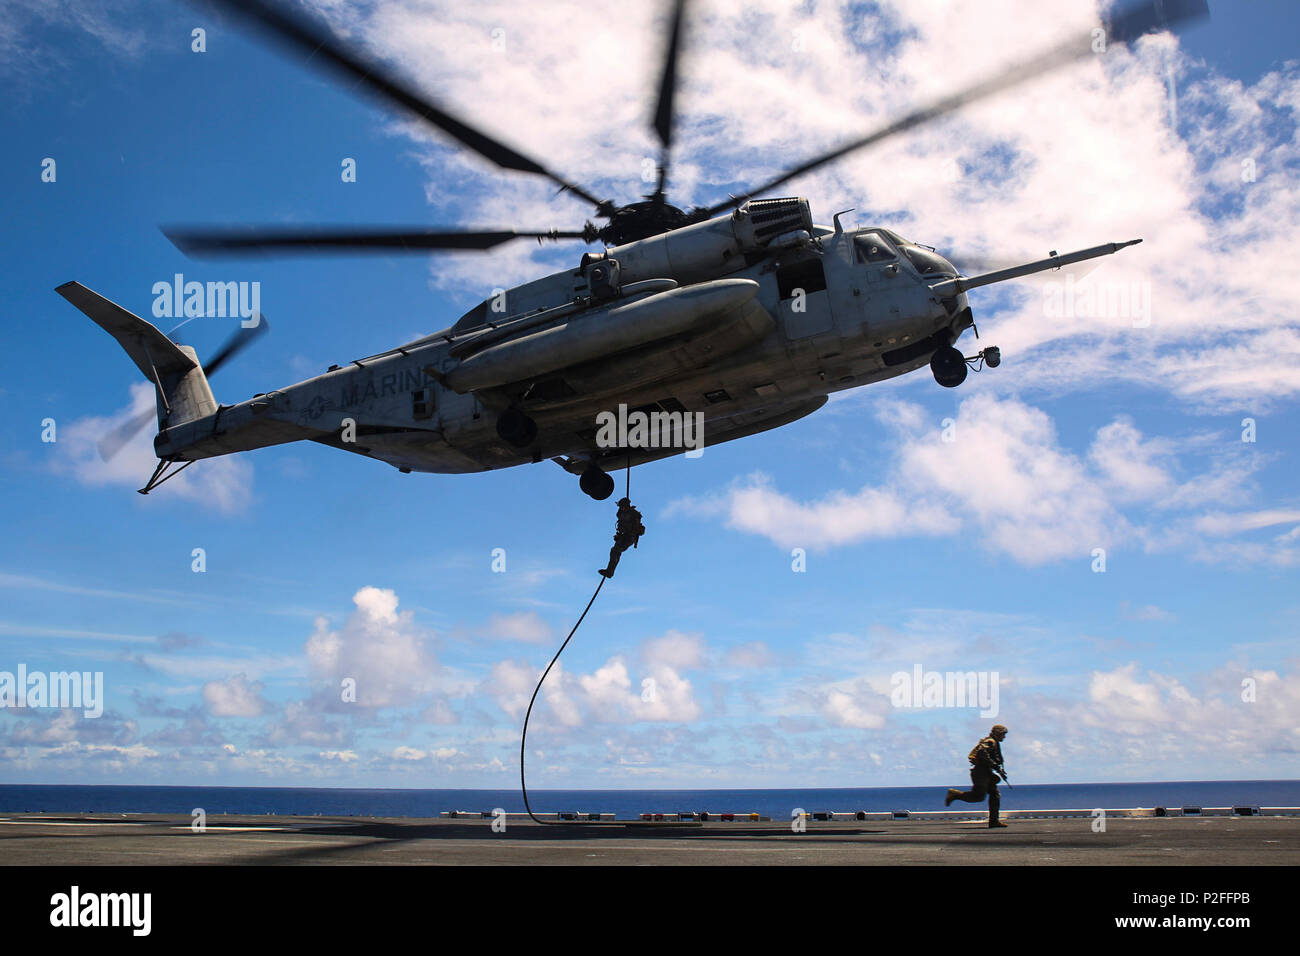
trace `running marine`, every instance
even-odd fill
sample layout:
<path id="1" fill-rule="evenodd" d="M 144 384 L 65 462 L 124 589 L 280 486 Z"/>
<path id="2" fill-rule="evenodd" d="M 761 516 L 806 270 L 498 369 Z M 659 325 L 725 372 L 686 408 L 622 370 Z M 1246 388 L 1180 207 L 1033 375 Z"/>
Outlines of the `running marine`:
<path id="1" fill-rule="evenodd" d="M 978 742 L 967 757 L 972 765 L 970 771 L 973 787 L 969 792 L 948 788 L 945 800 L 945 808 L 955 800 L 971 803 L 982 802 L 987 795 L 989 808 L 988 828 L 999 828 L 1008 826 L 999 820 L 1000 794 L 997 785 L 998 780 L 1006 781 L 1007 777 L 1004 766 L 1000 743 L 1009 734 L 1006 726 L 999 724 L 992 727 L 989 735 Z"/>

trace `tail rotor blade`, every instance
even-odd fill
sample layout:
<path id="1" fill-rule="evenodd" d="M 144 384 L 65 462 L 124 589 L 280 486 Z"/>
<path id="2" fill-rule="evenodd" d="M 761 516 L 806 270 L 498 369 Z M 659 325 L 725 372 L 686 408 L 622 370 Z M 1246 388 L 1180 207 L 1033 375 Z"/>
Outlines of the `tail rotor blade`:
<path id="1" fill-rule="evenodd" d="M 217 353 L 204 366 L 204 374 L 210 377 L 232 358 L 250 345 L 259 337 L 269 331 L 269 324 L 259 312 L 256 316 L 257 324 L 250 327 L 242 327 L 236 330 Z"/>
<path id="2" fill-rule="evenodd" d="M 126 420 L 102 438 L 97 442 L 97 448 L 102 460 L 107 462 L 117 455 L 122 449 L 129 442 L 155 418 L 155 410 L 148 409 Z"/>
<path id="3" fill-rule="evenodd" d="M 269 330 L 269 322 L 258 312 L 256 325 L 237 329 L 203 368 L 204 375 L 209 377 Z M 101 459 L 107 462 L 113 458 L 143 429 L 155 418 L 156 411 L 146 410 L 125 420 L 98 441 L 97 446 Z"/>

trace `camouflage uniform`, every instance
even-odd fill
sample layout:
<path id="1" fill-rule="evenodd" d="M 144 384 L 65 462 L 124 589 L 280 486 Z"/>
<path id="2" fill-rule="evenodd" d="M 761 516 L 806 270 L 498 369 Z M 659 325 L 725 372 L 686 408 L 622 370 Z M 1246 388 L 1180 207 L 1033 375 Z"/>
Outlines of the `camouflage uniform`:
<path id="1" fill-rule="evenodd" d="M 598 572 L 606 578 L 612 578 L 622 553 L 630 547 L 635 547 L 646 530 L 641 520 L 641 513 L 631 505 L 630 500 L 626 497 L 619 500 L 613 548 L 611 548 L 608 566 Z"/>
<path id="2" fill-rule="evenodd" d="M 980 740 L 967 757 L 973 766 L 970 771 L 973 787 L 971 791 L 948 790 L 944 806 L 955 800 L 971 803 L 982 802 L 987 795 L 989 806 L 988 824 L 990 828 L 1007 826 L 999 821 L 1000 795 L 997 785 L 998 779 L 1003 776 L 1003 760 L 998 737 L 994 735 L 999 729 L 1004 737 L 1007 731 L 1002 725 L 996 725 L 992 734 Z"/>

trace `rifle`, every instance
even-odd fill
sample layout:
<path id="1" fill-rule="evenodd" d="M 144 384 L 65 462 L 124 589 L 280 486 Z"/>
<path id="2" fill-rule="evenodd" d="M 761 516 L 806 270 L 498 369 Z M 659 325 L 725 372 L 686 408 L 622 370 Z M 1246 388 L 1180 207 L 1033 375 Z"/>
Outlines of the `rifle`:
<path id="1" fill-rule="evenodd" d="M 1009 782 L 1008 776 L 1006 772 L 1002 767 L 998 767 L 996 770 L 997 775 L 1001 778 L 1002 782 L 1006 784 L 1010 790 L 1014 790 L 1014 787 Z"/>

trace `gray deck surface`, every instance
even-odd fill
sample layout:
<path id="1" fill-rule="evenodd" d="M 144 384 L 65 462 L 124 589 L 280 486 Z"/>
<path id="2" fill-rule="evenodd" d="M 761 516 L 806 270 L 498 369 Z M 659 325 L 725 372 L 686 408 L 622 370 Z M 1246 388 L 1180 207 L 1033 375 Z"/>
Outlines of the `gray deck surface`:
<path id="1" fill-rule="evenodd" d="M 924 864 L 1061 865 L 1300 865 L 1300 817 L 1108 819 L 1105 833 L 1093 833 L 1090 819 L 1020 821 L 998 831 L 973 823 L 898 821 L 875 823 L 810 822 L 805 833 L 793 833 L 788 822 L 648 825 L 541 825 L 510 820 L 504 833 L 493 833 L 490 820 L 208 816 L 206 833 L 191 832 L 189 816 L 0 814 L 0 862 L 13 865 L 376 864 L 520 865 L 561 864 L 702 865 Z"/>

